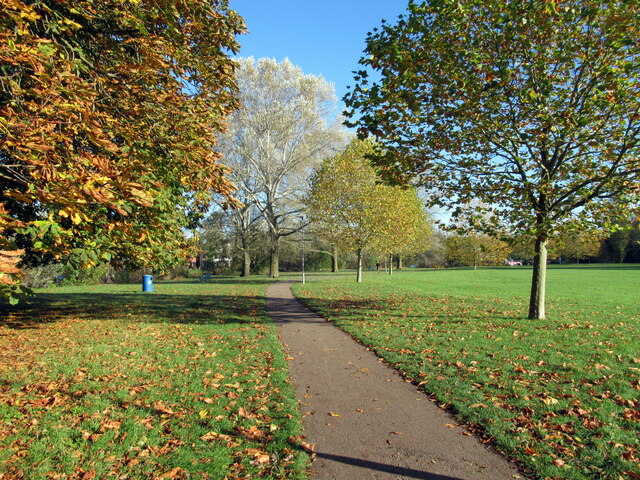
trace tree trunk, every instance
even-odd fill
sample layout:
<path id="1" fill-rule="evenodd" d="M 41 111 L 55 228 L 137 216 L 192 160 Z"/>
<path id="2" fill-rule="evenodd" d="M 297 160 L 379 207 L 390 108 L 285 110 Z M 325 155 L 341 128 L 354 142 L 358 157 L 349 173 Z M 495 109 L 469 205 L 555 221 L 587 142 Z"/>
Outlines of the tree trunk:
<path id="1" fill-rule="evenodd" d="M 242 264 L 241 277 L 250 277 L 251 259 L 249 249 L 249 243 L 245 235 L 241 235 L 240 238 L 241 247 L 242 255 Z"/>
<path id="2" fill-rule="evenodd" d="M 333 272 L 338 272 L 339 268 L 338 261 L 338 250 L 337 245 L 334 245 L 332 250 L 332 254 L 331 265 L 332 265 L 331 270 Z"/>
<path id="3" fill-rule="evenodd" d="M 548 238 L 544 235 L 540 235 L 536 238 L 534 264 L 533 267 L 533 274 L 528 319 L 545 319 L 545 304 L 546 282 L 547 258 L 547 248 Z"/>
<path id="4" fill-rule="evenodd" d="M 250 254 L 247 250 L 243 250 L 243 260 L 241 276 L 244 277 L 249 277 L 251 272 L 251 261 Z"/>
<path id="5" fill-rule="evenodd" d="M 357 250 L 357 283 L 361 283 L 362 281 L 362 249 L 360 248 L 358 249 Z"/>
<path id="6" fill-rule="evenodd" d="M 392 275 L 393 273 L 393 254 L 389 254 L 388 262 L 389 264 L 389 274 Z"/>
<path id="7" fill-rule="evenodd" d="M 402 257 L 399 253 L 397 256 L 397 270 L 399 271 L 403 269 L 403 266 Z"/>
<path id="8" fill-rule="evenodd" d="M 269 278 L 279 278 L 279 243 L 280 237 L 276 235 L 272 234 L 271 237 L 270 259 L 270 263 Z"/>

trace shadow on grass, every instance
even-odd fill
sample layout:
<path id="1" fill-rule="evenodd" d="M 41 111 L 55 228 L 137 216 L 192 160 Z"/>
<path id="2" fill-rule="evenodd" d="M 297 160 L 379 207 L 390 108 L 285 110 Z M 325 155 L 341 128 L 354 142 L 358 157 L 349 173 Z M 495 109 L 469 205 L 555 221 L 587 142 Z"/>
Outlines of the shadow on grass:
<path id="1" fill-rule="evenodd" d="M 640 264 L 586 264 L 548 264 L 547 268 L 553 270 L 604 270 L 609 271 L 632 270 L 640 270 Z M 461 271 L 474 271 L 473 267 L 465 266 L 455 266 L 457 267 L 403 269 L 400 273 L 410 272 L 415 273 L 427 273 Z M 484 266 L 478 267 L 476 271 L 498 270 L 511 271 L 532 271 L 532 265 L 516 266 Z"/>
<path id="2" fill-rule="evenodd" d="M 605 265 L 593 264 L 586 264 L 554 265 L 552 264 L 547 266 L 549 269 L 558 270 L 599 270 L 614 271 L 627 270 L 625 271 L 634 270 L 640 270 L 640 265 L 636 264 L 617 264 L 613 265 L 609 264 Z"/>
<path id="3" fill-rule="evenodd" d="M 408 314 L 402 305 L 388 305 L 379 300 L 371 299 L 345 299 L 328 302 L 324 298 L 306 297 L 296 297 L 297 300 L 310 310 L 320 316 L 339 316 L 341 321 L 352 323 L 360 323 L 364 321 L 371 321 L 376 318 L 375 314 L 380 317 L 380 321 L 387 321 L 387 317 L 395 317 L 410 321 L 414 319 L 421 320 L 428 319 L 438 323 L 460 324 L 469 323 L 474 323 L 478 320 L 485 321 L 494 321 L 498 320 L 511 322 L 525 319 L 525 315 L 505 315 L 494 308 L 497 304 L 495 300 L 482 306 L 474 305 L 455 305 L 452 301 L 447 309 L 437 308 L 417 314 Z M 510 305 L 504 304 L 504 310 L 508 310 Z M 425 299 L 425 303 L 429 303 L 429 299 Z"/>
<path id="4" fill-rule="evenodd" d="M 268 285 L 278 280 L 265 277 L 250 277 L 246 278 L 235 276 L 211 276 L 208 280 L 204 281 L 199 280 L 201 277 L 188 278 L 169 280 L 154 279 L 155 284 L 180 285 L 214 284 L 231 285 L 229 284 L 238 285 Z"/>
<path id="5" fill-rule="evenodd" d="M 16 306 L 0 306 L 0 326 L 16 329 L 37 328 L 43 324 L 56 322 L 67 319 L 97 320 L 103 321 L 129 319 L 135 321 L 150 323 L 207 324 L 232 324 L 265 323 L 269 321 L 264 314 L 265 296 L 205 295 L 176 295 L 160 294 L 146 295 L 130 293 L 42 293 L 29 303 L 22 303 Z"/>

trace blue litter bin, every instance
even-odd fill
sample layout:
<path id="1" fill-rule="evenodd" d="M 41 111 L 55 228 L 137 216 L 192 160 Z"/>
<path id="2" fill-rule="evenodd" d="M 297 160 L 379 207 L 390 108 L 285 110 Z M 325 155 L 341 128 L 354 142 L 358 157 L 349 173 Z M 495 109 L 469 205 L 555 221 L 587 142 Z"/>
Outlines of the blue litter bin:
<path id="1" fill-rule="evenodd" d="M 142 291 L 145 292 L 152 292 L 153 290 L 153 276 L 151 275 L 143 275 L 143 285 Z"/>

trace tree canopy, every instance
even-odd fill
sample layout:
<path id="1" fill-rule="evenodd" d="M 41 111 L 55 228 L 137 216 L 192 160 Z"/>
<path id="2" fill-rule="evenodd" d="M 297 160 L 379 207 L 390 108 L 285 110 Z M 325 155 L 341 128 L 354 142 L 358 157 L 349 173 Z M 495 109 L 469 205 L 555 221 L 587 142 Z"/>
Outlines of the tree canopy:
<path id="1" fill-rule="evenodd" d="M 17 231 L 32 237 L 32 248 L 58 256 L 78 247 L 86 252 L 84 260 L 90 263 L 99 259 L 127 258 L 142 264 L 161 264 L 183 247 L 181 228 L 215 190 L 230 199 L 234 189 L 215 149 L 215 134 L 223 129 L 225 117 L 236 107 L 234 61 L 228 56 L 239 49 L 235 36 L 245 30 L 242 18 L 228 8 L 226 0 L 147 1 L 63 0 L 0 0 L 0 171 L 2 250 L 16 251 L 11 242 Z M 0 279 L 5 285 L 13 282 L 15 273 L 0 260 Z"/>
<path id="2" fill-rule="evenodd" d="M 381 147 L 372 158 L 388 181 L 398 183 L 415 182 L 438 189 L 429 201 L 432 205 L 450 207 L 480 199 L 492 215 L 486 217 L 520 232 L 528 232 L 537 242 L 529 317 L 544 318 L 546 244 L 557 225 L 577 217 L 585 221 L 599 220 L 606 212 L 606 199 L 614 197 L 626 203 L 638 198 L 640 179 L 640 160 L 638 145 L 640 138 L 640 14 L 637 2 L 624 0 L 602 2 L 589 0 L 500 2 L 495 0 L 429 1 L 409 4 L 409 13 L 369 34 L 355 86 L 345 98 L 352 120 L 362 136 L 374 135 Z"/>

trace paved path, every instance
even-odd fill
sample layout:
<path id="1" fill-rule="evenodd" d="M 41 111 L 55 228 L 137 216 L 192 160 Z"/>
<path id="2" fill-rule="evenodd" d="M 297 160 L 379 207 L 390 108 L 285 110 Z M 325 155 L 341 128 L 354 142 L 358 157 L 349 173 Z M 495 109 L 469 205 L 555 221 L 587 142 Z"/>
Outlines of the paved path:
<path id="1" fill-rule="evenodd" d="M 379 358 L 330 323 L 312 313 L 298 302 L 291 293 L 290 282 L 280 282 L 267 287 L 267 309 L 278 325 L 281 338 L 290 357 L 290 375 L 297 388 L 304 424 L 306 440 L 315 446 L 316 458 L 312 466 L 312 478 L 349 480 L 392 479 L 411 478 L 437 480 L 500 480 L 524 478 L 513 465 L 464 432 L 448 414 L 437 407 L 430 399 L 404 380 L 396 371 L 382 363 Z"/>

